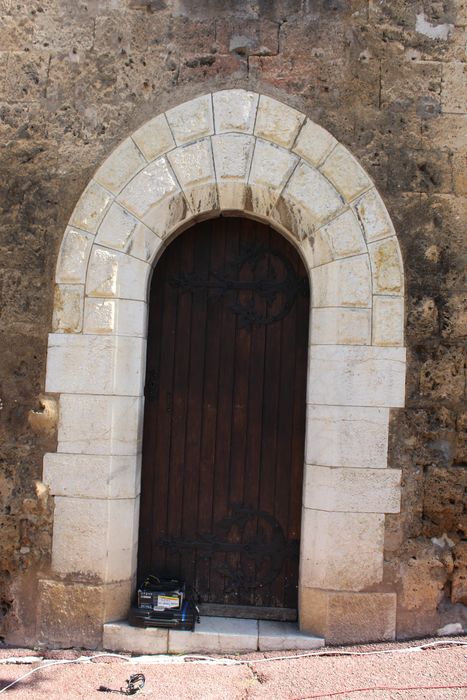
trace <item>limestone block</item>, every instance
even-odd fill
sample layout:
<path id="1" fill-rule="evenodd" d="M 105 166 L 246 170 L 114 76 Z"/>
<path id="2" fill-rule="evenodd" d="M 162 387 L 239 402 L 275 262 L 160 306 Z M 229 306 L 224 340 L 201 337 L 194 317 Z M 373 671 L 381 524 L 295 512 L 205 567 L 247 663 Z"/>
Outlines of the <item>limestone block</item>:
<path id="1" fill-rule="evenodd" d="M 85 301 L 84 314 L 84 323 L 83 332 L 93 334 L 113 334 L 137 337 L 145 337 L 147 328 L 147 306 L 146 302 L 124 299 L 117 300 L 93 298 L 88 297 Z"/>
<path id="2" fill-rule="evenodd" d="M 171 152 L 167 157 L 184 192 L 189 205 L 194 213 L 199 213 L 217 208 L 217 192 L 210 139 L 203 139 L 187 146 L 178 148 Z"/>
<path id="3" fill-rule="evenodd" d="M 309 635 L 299 631 L 297 624 L 263 620 L 259 620 L 259 628 L 258 647 L 259 651 L 309 650 L 314 649 L 318 649 L 324 646 L 324 638 Z"/>
<path id="4" fill-rule="evenodd" d="M 314 405 L 308 405 L 305 459 L 306 463 L 334 467 L 353 467 L 371 469 L 387 467 L 389 412 L 388 408 Z"/>
<path id="5" fill-rule="evenodd" d="M 58 430 L 58 452 L 83 454 L 132 455 L 140 454 L 141 446 L 142 407 L 143 403 L 141 398 L 133 397 L 113 396 L 73 395 L 62 394 L 60 398 L 60 410 Z"/>
<path id="6" fill-rule="evenodd" d="M 106 211 L 113 199 L 112 194 L 95 181 L 91 180 L 79 200 L 74 210 L 70 219 L 70 225 L 91 233 L 95 233 Z"/>
<path id="7" fill-rule="evenodd" d="M 109 498 L 114 499 L 126 498 L 131 499 L 139 495 L 140 485 L 141 456 L 94 455 L 79 454 L 47 453 L 44 457 L 43 482 L 49 486 L 50 493 L 55 496 L 103 499 Z"/>
<path id="8" fill-rule="evenodd" d="M 175 147 L 175 143 L 164 113 L 152 119 L 139 128 L 132 136 L 132 138 L 147 160 L 151 161 Z"/>
<path id="9" fill-rule="evenodd" d="M 312 345 L 309 352 L 308 386 L 307 401 L 311 404 L 341 406 L 368 406 L 391 407 L 404 406 L 405 388 L 405 349 L 383 347 Z"/>
<path id="10" fill-rule="evenodd" d="M 373 298 L 373 344 L 384 346 L 402 346 L 404 342 L 404 299 L 401 297 L 388 297 L 375 295 Z"/>
<path id="11" fill-rule="evenodd" d="M 357 200 L 353 206 L 362 224 L 367 242 L 371 242 L 394 235 L 395 233 L 389 215 L 383 202 L 376 190 L 372 189 Z"/>
<path id="12" fill-rule="evenodd" d="M 374 513 L 328 512 L 304 508 L 302 517 L 300 578 L 302 586 L 337 590 L 358 591 L 369 586 L 382 582 L 383 572 L 384 514 Z"/>
<path id="13" fill-rule="evenodd" d="M 239 652 L 256 651 L 258 643 L 258 620 L 232 618 L 208 617 L 203 616 L 200 623 L 195 626 L 194 632 L 169 630 L 169 653 L 188 653 L 192 652 L 225 654 Z"/>
<path id="14" fill-rule="evenodd" d="M 56 284 L 54 291 L 54 305 L 52 325 L 54 331 L 65 333 L 78 333 L 82 330 L 83 318 L 84 290 L 84 285 L 78 285 Z"/>
<path id="15" fill-rule="evenodd" d="M 132 578 L 132 551 L 135 538 L 134 525 L 134 515 L 137 499 L 101 499 L 64 497 L 56 496 L 54 512 L 54 532 L 52 550 L 52 568 L 54 572 L 61 574 L 96 576 L 103 581 L 122 580 Z M 119 558 L 119 568 L 114 566 L 112 560 L 118 552 L 124 555 Z"/>
<path id="16" fill-rule="evenodd" d="M 102 646 L 102 623 L 107 619 L 115 619 L 113 615 L 123 616 L 129 605 L 131 582 L 122 582 L 117 584 L 93 585 L 87 583 L 61 582 L 43 579 L 39 584 L 39 628 L 40 638 L 47 644 L 66 648 L 78 646 L 90 649 Z"/>
<path id="17" fill-rule="evenodd" d="M 215 179 L 210 139 L 202 139 L 190 145 L 178 148 L 172 151 L 167 157 L 183 190 L 188 186 L 192 186 L 202 185 Z"/>
<path id="18" fill-rule="evenodd" d="M 152 231 L 144 224 L 140 223 L 136 228 L 130 241 L 128 248 L 127 253 L 141 260 L 150 264 L 153 262 L 160 249 L 163 244 L 161 238 Z"/>
<path id="19" fill-rule="evenodd" d="M 125 396 L 141 396 L 143 392 L 144 375 L 143 366 L 146 350 L 146 339 L 114 335 L 68 334 L 49 334 L 47 360 L 46 391 L 54 393 L 81 394 L 115 394 Z"/>
<path id="20" fill-rule="evenodd" d="M 153 207 L 158 205 L 165 198 L 179 191 L 179 187 L 165 157 L 161 157 L 149 164 L 134 177 L 118 196 L 118 200 L 121 204 L 142 219 Z"/>
<path id="21" fill-rule="evenodd" d="M 257 139 L 253 157 L 249 179 L 250 183 L 257 184 L 279 190 L 283 188 L 298 161 L 298 157 L 293 155 L 289 151 L 269 142 Z"/>
<path id="22" fill-rule="evenodd" d="M 215 130 L 218 134 L 226 132 L 240 132 L 252 134 L 254 126 L 259 95 L 256 93 L 236 89 L 232 90 L 225 90 L 213 93 L 213 99 Z"/>
<path id="23" fill-rule="evenodd" d="M 166 654 L 168 649 L 168 630 L 155 628 L 140 628 L 132 627 L 127 621 L 119 621 L 121 622 L 106 623 L 103 628 L 103 648 L 109 650 L 119 652 L 129 652 L 135 654 Z"/>
<path id="24" fill-rule="evenodd" d="M 125 209 L 116 202 L 111 205 L 100 226 L 95 239 L 98 244 L 117 250 L 123 251 L 127 250 L 135 230 L 140 222 Z"/>
<path id="25" fill-rule="evenodd" d="M 323 635 L 327 644 L 339 644 L 360 643 L 378 641 L 390 641 L 395 639 L 396 613 L 397 598 L 395 593 L 357 593 L 314 590 L 303 586 L 300 590 L 300 629 Z"/>
<path id="26" fill-rule="evenodd" d="M 349 345 L 371 345 L 371 309 L 355 308 L 313 308 L 311 315 L 311 343 L 319 345 L 334 345 L 338 344 Z"/>
<path id="27" fill-rule="evenodd" d="M 148 210 L 144 218 L 144 223 L 158 236 L 162 238 L 168 236 L 174 231 L 179 228 L 181 224 L 188 220 L 189 217 L 193 215 L 193 211 L 189 209 L 187 200 L 181 190 L 172 195 L 167 197 L 161 202 L 156 204 Z M 215 187 L 212 185 L 207 187 L 212 197 L 213 193 L 215 198 Z M 191 195 L 187 192 L 187 198 Z"/>
<path id="28" fill-rule="evenodd" d="M 194 99 L 170 110 L 165 113 L 173 135 L 178 146 L 212 134 L 213 132 L 213 121 L 211 95 L 209 94 Z"/>
<path id="29" fill-rule="evenodd" d="M 327 225 L 323 227 L 322 232 L 329 242 L 334 258 L 338 258 L 361 254 L 366 252 L 366 246 L 361 227 L 354 213 L 349 209 L 334 219 Z"/>
<path id="30" fill-rule="evenodd" d="M 300 243 L 300 249 L 302 256 L 306 261 L 309 269 L 325 264 L 332 261 L 334 256 L 328 236 L 325 233 L 324 228 L 313 230 L 312 235 L 308 238 L 304 238 Z"/>
<path id="31" fill-rule="evenodd" d="M 111 192 L 117 194 L 132 177 L 146 164 L 146 160 L 131 138 L 128 138 L 120 144 L 106 160 L 98 170 L 93 179 Z"/>
<path id="32" fill-rule="evenodd" d="M 326 157 L 338 142 L 329 132 L 317 124 L 307 119 L 302 127 L 292 150 L 313 166 L 317 167 Z"/>
<path id="33" fill-rule="evenodd" d="M 254 133 L 258 136 L 275 143 L 286 148 L 291 148 L 299 130 L 305 118 L 303 114 L 290 107 L 264 95 L 261 95 L 258 108 Z"/>
<path id="34" fill-rule="evenodd" d="M 151 269 L 150 265 L 131 256 L 94 245 L 90 258 L 86 284 L 86 295 L 97 297 L 113 297 L 145 301 L 147 294 L 147 281 Z"/>
<path id="35" fill-rule="evenodd" d="M 465 63 L 461 62 L 443 63 L 441 95 L 442 111 L 446 113 L 459 113 L 463 114 L 467 113 L 467 72 Z"/>
<path id="36" fill-rule="evenodd" d="M 356 160 L 343 145 L 338 144 L 331 152 L 320 167 L 320 171 L 328 178 L 339 192 L 347 201 L 352 201 L 357 195 L 361 194 L 372 186 L 372 182 L 366 173 Z"/>
<path id="37" fill-rule="evenodd" d="M 372 302 L 371 275 L 368 254 L 339 259 L 312 269 L 311 273 L 312 279 L 313 307 L 370 307 Z"/>
<path id="38" fill-rule="evenodd" d="M 296 169 L 292 175 L 284 191 L 284 198 L 290 199 L 303 209 L 312 225 L 318 225 L 325 222 L 333 217 L 343 206 L 343 201 L 336 190 L 320 172 L 302 162 Z"/>
<path id="39" fill-rule="evenodd" d="M 305 469 L 305 475 L 303 495 L 303 505 L 307 508 L 332 512 L 339 511 L 365 513 L 400 513 L 400 489 L 401 471 L 394 469 L 356 469 L 347 467 L 342 468 L 307 465 Z"/>
<path id="40" fill-rule="evenodd" d="M 245 206 L 246 189 L 245 185 L 250 168 L 252 154 L 255 141 L 253 137 L 239 134 L 225 134 L 212 137 L 212 144 L 218 189 L 219 197 L 219 205 L 221 209 L 234 209 L 243 210 Z"/>
<path id="41" fill-rule="evenodd" d="M 56 276 L 55 278 L 57 282 L 70 283 L 85 283 L 86 270 L 91 249 L 93 238 L 91 234 L 81 231 L 72 227 L 68 227 L 65 234 L 61 247 L 57 265 Z"/>
<path id="42" fill-rule="evenodd" d="M 368 245 L 372 270 L 373 282 L 373 292 L 376 294 L 394 294 L 399 295 L 403 293 L 403 270 L 398 241 L 393 237 Z"/>

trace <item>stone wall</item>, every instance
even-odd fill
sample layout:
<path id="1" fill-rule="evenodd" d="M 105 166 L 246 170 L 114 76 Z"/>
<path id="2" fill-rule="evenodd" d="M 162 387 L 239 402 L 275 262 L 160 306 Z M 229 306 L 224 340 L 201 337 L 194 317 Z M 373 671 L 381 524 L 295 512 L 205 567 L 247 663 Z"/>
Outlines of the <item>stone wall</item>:
<path id="1" fill-rule="evenodd" d="M 401 244 L 406 273 L 408 370 L 407 409 L 393 412 L 389 464 L 403 470 L 402 513 L 386 516 L 385 584 L 398 592 L 398 637 L 426 634 L 449 622 L 467 623 L 467 513 L 467 424 L 465 347 L 467 316 L 465 217 L 467 188 L 465 161 L 467 99 L 465 54 L 467 5 L 463 0 L 439 2 L 424 0 L 164 0 L 32 0 L 27 3 L 0 0 L 0 172 L 1 239 L 0 244 L 0 313 L 3 354 L 0 364 L 0 530 L 0 632 L 8 641 L 22 643 L 37 641 L 35 598 L 37 578 L 48 578 L 53 504 L 41 482 L 43 453 L 56 447 L 54 402 L 43 396 L 47 334 L 51 328 L 54 271 L 60 243 L 72 210 L 91 176 L 116 145 L 148 119 L 195 96 L 226 87 L 246 87 L 274 97 L 303 111 L 347 146 L 371 175 L 389 210 Z"/>

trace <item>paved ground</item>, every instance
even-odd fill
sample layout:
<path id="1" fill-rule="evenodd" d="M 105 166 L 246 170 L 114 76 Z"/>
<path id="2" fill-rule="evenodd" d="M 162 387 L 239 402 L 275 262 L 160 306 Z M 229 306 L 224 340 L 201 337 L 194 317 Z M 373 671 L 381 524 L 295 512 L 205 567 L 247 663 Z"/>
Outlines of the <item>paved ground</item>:
<path id="1" fill-rule="evenodd" d="M 337 697 L 350 700 L 371 698 L 429 700 L 467 698 L 467 637 L 448 638 L 451 644 L 410 653 L 393 653 L 357 655 L 310 656 L 265 662 L 266 658 L 277 657 L 275 653 L 258 653 L 238 656 L 229 658 L 249 662 L 242 665 L 206 665 L 188 661 L 169 664 L 142 665 L 113 658 L 100 658 L 85 664 L 58 665 L 34 672 L 9 690 L 1 691 L 8 683 L 42 664 L 0 664 L 0 695 L 17 700 L 79 700 L 97 700 L 124 696 L 97 691 L 101 684 L 117 691 L 132 673 L 144 673 L 146 678 L 145 688 L 132 697 L 151 698 L 163 700 L 290 700 Z M 82 655 L 92 656 L 98 652 L 74 651 L 50 652 L 1 648 L 0 661 L 8 657 L 41 655 L 50 660 L 75 659 Z M 434 640 L 415 642 L 326 649 L 327 652 L 364 652 L 406 648 Z M 420 686 L 463 686 L 459 688 L 424 689 Z M 410 690 L 377 690 L 381 687 L 392 688 L 414 688 Z M 287 656 L 291 657 L 300 652 L 290 652 Z M 368 689 L 357 692 L 351 689 Z"/>

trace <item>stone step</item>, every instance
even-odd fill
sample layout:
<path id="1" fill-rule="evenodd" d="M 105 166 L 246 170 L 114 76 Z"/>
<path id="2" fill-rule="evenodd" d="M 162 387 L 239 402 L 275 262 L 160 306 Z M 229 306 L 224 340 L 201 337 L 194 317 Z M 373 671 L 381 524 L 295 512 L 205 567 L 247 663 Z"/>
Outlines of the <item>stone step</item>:
<path id="1" fill-rule="evenodd" d="M 108 650 L 130 652 L 136 654 L 164 654 L 168 653 L 185 654 L 190 653 L 227 654 L 258 651 L 312 650 L 324 646 L 324 639 L 300 632 L 297 623 L 202 616 L 200 623 L 195 625 L 195 632 L 170 630 L 159 628 L 139 628 L 130 626 L 126 620 L 104 624 L 103 647 Z"/>

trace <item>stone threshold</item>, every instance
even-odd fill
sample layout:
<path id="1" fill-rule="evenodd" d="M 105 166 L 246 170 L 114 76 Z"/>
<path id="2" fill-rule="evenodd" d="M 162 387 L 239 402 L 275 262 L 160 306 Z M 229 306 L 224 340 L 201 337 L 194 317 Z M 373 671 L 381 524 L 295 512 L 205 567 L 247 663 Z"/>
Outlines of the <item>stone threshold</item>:
<path id="1" fill-rule="evenodd" d="M 127 621 L 110 622 L 103 625 L 103 646 L 105 650 L 128 652 L 136 654 L 185 654 L 190 653 L 225 654 L 260 651 L 312 650 L 324 647 L 325 639 L 300 632 L 296 623 L 259 620 L 201 616 L 200 624 L 196 624 L 194 632 L 171 630 L 159 628 L 141 628 L 130 626 Z"/>

